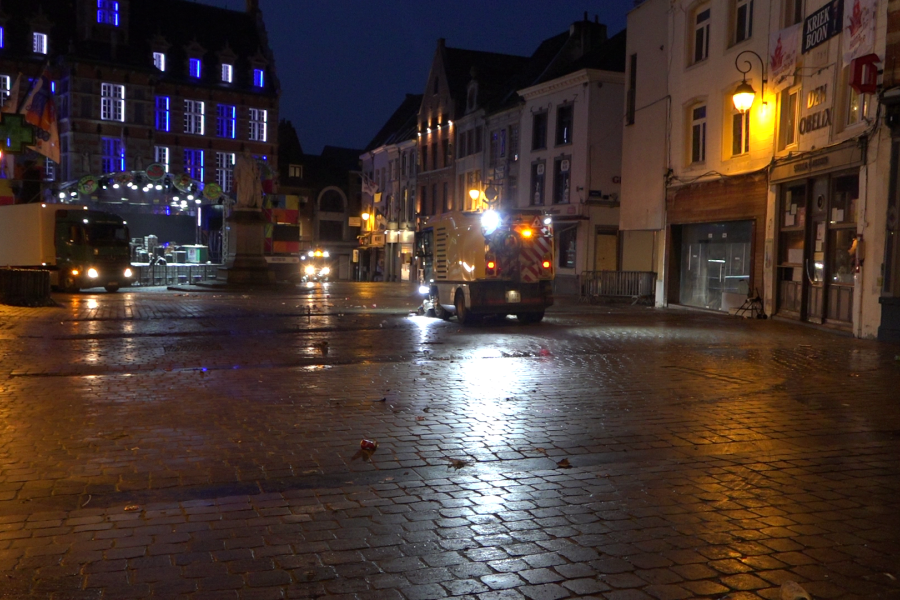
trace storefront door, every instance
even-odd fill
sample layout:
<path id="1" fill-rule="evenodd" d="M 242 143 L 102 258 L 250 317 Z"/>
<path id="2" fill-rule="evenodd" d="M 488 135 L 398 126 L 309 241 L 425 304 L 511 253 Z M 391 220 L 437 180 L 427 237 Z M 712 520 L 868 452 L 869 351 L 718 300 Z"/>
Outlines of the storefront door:
<path id="1" fill-rule="evenodd" d="M 807 255 L 805 261 L 805 267 L 808 284 L 806 311 L 806 320 L 815 323 L 822 323 L 824 312 L 825 286 L 825 249 L 826 239 L 828 179 L 823 177 L 813 180 L 812 188 L 809 226 L 807 230 Z"/>

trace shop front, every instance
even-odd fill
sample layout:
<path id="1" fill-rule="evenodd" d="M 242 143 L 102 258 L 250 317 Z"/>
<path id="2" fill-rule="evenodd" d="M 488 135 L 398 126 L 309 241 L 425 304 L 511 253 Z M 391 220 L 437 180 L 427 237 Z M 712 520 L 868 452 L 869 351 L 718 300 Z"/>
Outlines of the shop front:
<path id="1" fill-rule="evenodd" d="M 668 303 L 726 312 L 739 307 L 751 296 L 762 295 L 762 256 L 767 185 L 765 174 L 754 174 L 689 185 L 669 190 L 667 202 L 669 225 L 669 243 L 666 278 Z"/>
<path id="2" fill-rule="evenodd" d="M 859 168 L 864 162 L 864 150 L 855 140 L 822 152 L 805 154 L 798 158 L 781 162 L 771 169 L 771 181 L 776 190 L 776 257 L 775 314 L 782 317 L 848 330 L 852 327 L 854 308 L 854 289 L 859 268 L 857 257 L 857 214 L 860 192 Z"/>

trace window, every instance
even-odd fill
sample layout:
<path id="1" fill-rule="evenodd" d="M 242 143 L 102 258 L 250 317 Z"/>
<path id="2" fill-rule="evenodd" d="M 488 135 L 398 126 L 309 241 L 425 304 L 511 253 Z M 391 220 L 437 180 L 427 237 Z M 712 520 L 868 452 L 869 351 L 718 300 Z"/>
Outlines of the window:
<path id="1" fill-rule="evenodd" d="M 101 119 L 104 120 L 124 121 L 125 88 L 121 85 L 101 83 Z"/>
<path id="2" fill-rule="evenodd" d="M 545 169 L 545 163 L 542 161 L 531 164 L 531 190 L 530 205 L 540 205 L 544 204 L 544 191 Z"/>
<path id="3" fill-rule="evenodd" d="M 97 22 L 103 24 L 115 26 L 119 26 L 119 2 L 115 0 L 97 0 Z"/>
<path id="4" fill-rule="evenodd" d="M 467 133 L 463 131 L 457 131 L 456 135 L 457 139 L 457 158 L 464 158 L 467 154 Z"/>
<path id="5" fill-rule="evenodd" d="M 848 86 L 847 116 L 846 125 L 853 125 L 863 121 L 868 109 L 870 95 L 866 94 L 861 94 L 851 87 Z"/>
<path id="6" fill-rule="evenodd" d="M 479 153 L 483 151 L 483 126 L 479 125 L 474 128 L 474 134 L 475 138 L 474 145 L 474 152 Z"/>
<path id="7" fill-rule="evenodd" d="M 779 143 L 778 145 L 780 150 L 797 143 L 797 135 L 799 99 L 799 91 L 787 89 L 781 93 L 781 108 L 779 128 Z"/>
<path id="8" fill-rule="evenodd" d="M 709 53 L 710 21 L 710 9 L 708 6 L 698 9 L 695 13 L 694 36 L 693 59 L 693 63 L 697 63 L 704 60 L 708 57 Z"/>
<path id="9" fill-rule="evenodd" d="M 153 62 L 155 67 L 160 71 L 164 72 L 166 69 L 166 55 L 161 52 L 153 52 Z"/>
<path id="10" fill-rule="evenodd" d="M 732 155 L 735 156 L 749 152 L 750 120 L 750 109 L 743 113 L 735 112 L 732 116 Z"/>
<path id="11" fill-rule="evenodd" d="M 155 146 L 154 151 L 154 158 L 155 162 L 164 166 L 166 172 L 170 172 L 170 152 L 169 147 L 163 146 Z"/>
<path id="12" fill-rule="evenodd" d="M 1 26 L 0 27 L 0 48 L 3 48 L 5 45 L 5 27 Z"/>
<path id="13" fill-rule="evenodd" d="M 236 135 L 236 106 L 218 104 L 217 109 L 217 136 L 219 137 L 235 139 Z"/>
<path id="14" fill-rule="evenodd" d="M 795 24 L 802 22 L 804 17 L 803 6 L 803 0 L 785 0 L 784 7 L 784 27 L 788 27 Z"/>
<path id="15" fill-rule="evenodd" d="M 706 142 L 706 105 L 695 106 L 691 111 L 691 163 L 705 162 Z"/>
<path id="16" fill-rule="evenodd" d="M 232 83 L 233 81 L 233 65 L 229 64 L 221 64 L 221 82 Z"/>
<path id="17" fill-rule="evenodd" d="M 568 104 L 557 107 L 556 132 L 556 145 L 566 145 L 572 143 L 573 109 L 573 105 Z"/>
<path id="18" fill-rule="evenodd" d="M 202 64 L 200 59 L 194 58 L 189 58 L 189 73 L 191 77 L 196 78 L 200 78 L 202 74 Z"/>
<path id="19" fill-rule="evenodd" d="M 261 109 L 249 108 L 250 120 L 250 140 L 263 142 L 267 141 L 267 110 Z"/>
<path id="20" fill-rule="evenodd" d="M 203 101 L 185 100 L 184 117 L 184 133 L 204 135 L 204 115 L 205 105 Z"/>
<path id="21" fill-rule="evenodd" d="M 0 75 L 0 106 L 3 106 L 7 101 L 11 94 L 11 77 L 8 75 Z M 16 112 L 14 110 L 10 112 Z"/>
<path id="22" fill-rule="evenodd" d="M 33 35 L 33 52 L 40 54 L 48 54 L 48 42 L 47 35 L 43 33 L 34 32 Z"/>
<path id="23" fill-rule="evenodd" d="M 235 153 L 227 153 L 217 152 L 216 157 L 216 181 L 224 192 L 231 192 L 233 184 L 233 172 L 235 161 Z"/>
<path id="24" fill-rule="evenodd" d="M 509 144 L 510 158 L 512 162 L 516 162 L 519 157 L 519 125 L 512 125 L 509 129 Z"/>
<path id="25" fill-rule="evenodd" d="M 253 69 L 253 78 L 254 86 L 260 88 L 265 87 L 265 71 L 261 69 Z"/>
<path id="26" fill-rule="evenodd" d="M 635 123 L 636 84 L 637 54 L 631 54 L 629 58 L 629 80 L 628 89 L 626 95 L 626 124 L 630 125 Z"/>
<path id="27" fill-rule="evenodd" d="M 289 177 L 294 178 L 303 178 L 303 169 L 302 165 L 298 165 L 291 164 L 289 167 Z"/>
<path id="28" fill-rule="evenodd" d="M 196 180 L 203 181 L 204 177 L 204 161 L 203 150 L 197 149 L 184 149 L 184 173 Z"/>
<path id="29" fill-rule="evenodd" d="M 101 140 L 101 168 L 104 173 L 108 173 L 125 171 L 125 149 L 121 139 L 117 138 L 109 138 L 103 137 Z"/>
<path id="30" fill-rule="evenodd" d="M 428 148 L 427 144 L 422 144 L 422 150 L 421 154 L 422 160 L 422 171 L 427 171 Z"/>
<path id="31" fill-rule="evenodd" d="M 170 131 L 170 98 L 163 96 L 157 96 L 155 100 L 155 126 L 156 130 L 166 132 Z"/>
<path id="32" fill-rule="evenodd" d="M 734 42 L 738 43 L 748 39 L 752 36 L 753 4 L 754 0 L 735 0 L 735 13 Z"/>
<path id="33" fill-rule="evenodd" d="M 557 234 L 559 242 L 558 251 L 558 266 L 561 268 L 575 268 L 576 264 L 576 251 L 577 227 L 571 226 L 562 230 Z"/>
<path id="34" fill-rule="evenodd" d="M 500 130 L 495 130 L 490 132 L 488 166 L 492 168 L 496 166 L 498 163 L 500 155 Z"/>
<path id="35" fill-rule="evenodd" d="M 446 167 L 450 165 L 452 157 L 450 153 L 449 139 L 445 138 L 441 141 L 442 145 L 443 167 Z"/>
<path id="36" fill-rule="evenodd" d="M 532 150 L 541 149 L 546 148 L 547 136 L 547 128 L 548 116 L 546 112 L 542 111 L 534 114 L 533 117 L 532 144 Z"/>
<path id="37" fill-rule="evenodd" d="M 44 162 L 44 181 L 55 181 L 56 177 L 56 171 L 57 163 L 56 163 L 48 158 L 46 158 Z"/>
<path id="38" fill-rule="evenodd" d="M 570 157 L 565 156 L 554 159 L 554 173 L 553 204 L 568 204 L 570 200 L 570 168 L 571 162 Z"/>

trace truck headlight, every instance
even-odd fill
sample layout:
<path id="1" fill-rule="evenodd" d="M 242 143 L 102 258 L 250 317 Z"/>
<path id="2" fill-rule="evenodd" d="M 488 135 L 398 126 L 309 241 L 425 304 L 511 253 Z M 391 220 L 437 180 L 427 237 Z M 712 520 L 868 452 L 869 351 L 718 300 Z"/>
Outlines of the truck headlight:
<path id="1" fill-rule="evenodd" d="M 329 274 L 330 272 L 330 268 L 328 267 L 323 267 L 320 272 L 321 273 L 319 274 L 324 276 Z"/>
<path id="2" fill-rule="evenodd" d="M 304 269 L 304 273 L 307 275 L 314 275 L 315 273 L 315 267 L 312 265 L 307 265 Z"/>
<path id="3" fill-rule="evenodd" d="M 89 268 L 87 273 L 89 278 L 94 279 L 98 278 L 100 276 L 99 275 L 98 271 L 94 268 Z"/>
<path id="4" fill-rule="evenodd" d="M 485 235 L 490 235 L 501 225 L 501 217 L 495 210 L 488 210 L 483 213 L 481 219 L 481 224 Z"/>

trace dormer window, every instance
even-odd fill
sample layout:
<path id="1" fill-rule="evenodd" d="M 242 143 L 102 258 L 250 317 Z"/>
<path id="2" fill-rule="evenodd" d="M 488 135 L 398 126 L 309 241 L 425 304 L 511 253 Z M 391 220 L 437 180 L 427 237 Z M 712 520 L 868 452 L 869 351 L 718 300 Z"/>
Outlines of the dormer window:
<path id="1" fill-rule="evenodd" d="M 97 22 L 103 24 L 115 26 L 119 26 L 119 2 L 116 0 L 97 0 Z"/>
<path id="2" fill-rule="evenodd" d="M 227 83 L 233 83 L 233 65 L 231 64 L 223 63 L 221 71 L 221 81 Z"/>
<path id="3" fill-rule="evenodd" d="M 189 58 L 189 73 L 191 77 L 199 79 L 202 73 L 202 64 L 200 59 L 194 58 Z"/>
<path id="4" fill-rule="evenodd" d="M 5 39 L 4 41 L 5 35 L 5 28 L 4 26 L 0 26 L 0 48 L 3 48 L 5 44 Z"/>
<path id="5" fill-rule="evenodd" d="M 160 71 L 164 72 L 166 69 L 166 55 L 161 52 L 153 52 L 153 58 L 154 66 Z"/>
<path id="6" fill-rule="evenodd" d="M 48 54 L 48 42 L 47 35 L 43 33 L 35 32 L 33 34 L 33 52 L 40 54 Z"/>
<path id="7" fill-rule="evenodd" d="M 254 86 L 260 88 L 265 87 L 265 71 L 262 69 L 253 69 L 253 76 Z"/>

